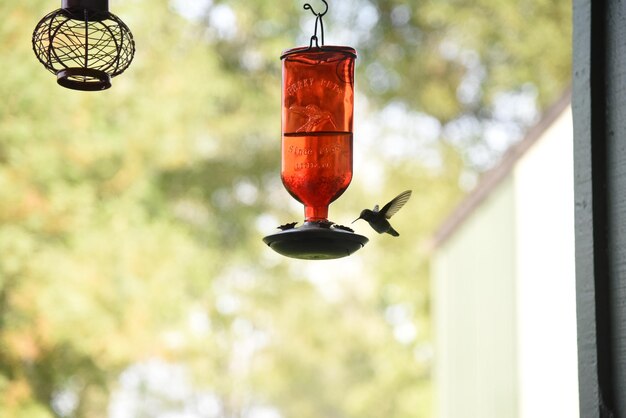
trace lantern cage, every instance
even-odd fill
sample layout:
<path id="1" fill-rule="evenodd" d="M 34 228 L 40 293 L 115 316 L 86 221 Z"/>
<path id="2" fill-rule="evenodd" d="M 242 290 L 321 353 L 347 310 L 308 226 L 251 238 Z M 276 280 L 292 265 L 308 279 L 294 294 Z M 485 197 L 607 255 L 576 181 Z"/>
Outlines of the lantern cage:
<path id="1" fill-rule="evenodd" d="M 57 76 L 58 85 L 75 90 L 90 91 L 106 90 L 111 86 L 111 79 L 125 71 L 133 60 L 135 49 L 135 44 L 131 31 L 124 22 L 108 10 L 108 0 L 62 0 L 62 7 L 50 13 L 40 20 L 33 32 L 32 44 L 35 54 L 44 67 Z"/>
<path id="2" fill-rule="evenodd" d="M 351 229 L 328 220 L 328 208 L 348 187 L 352 179 L 353 149 L 354 67 L 356 52 L 353 48 L 345 46 L 324 46 L 322 16 L 327 12 L 317 13 L 307 3 L 304 8 L 312 11 L 316 17 L 315 32 L 308 47 L 293 48 L 282 53 L 282 106 L 281 179 L 289 194 L 304 205 L 305 220 L 303 226 L 295 227 L 297 221 L 280 226 L 281 232 L 265 237 L 264 242 L 277 252 L 288 257 L 304 259 L 332 259 L 348 256 L 364 246 L 369 240 L 365 237 L 357 234 Z M 321 46 L 317 35 L 318 25 L 321 29 Z"/>

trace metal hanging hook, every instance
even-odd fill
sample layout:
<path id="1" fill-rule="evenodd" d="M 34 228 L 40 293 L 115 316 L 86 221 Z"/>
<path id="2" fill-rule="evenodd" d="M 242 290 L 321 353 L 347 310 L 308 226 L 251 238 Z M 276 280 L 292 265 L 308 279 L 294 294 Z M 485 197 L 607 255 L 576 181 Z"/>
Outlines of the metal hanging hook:
<path id="1" fill-rule="evenodd" d="M 316 16 L 315 25 L 314 35 L 311 37 L 309 49 L 313 47 L 313 41 L 315 41 L 315 45 L 318 49 L 319 47 L 317 34 L 318 30 L 318 21 L 320 26 L 321 38 L 321 42 L 322 48 L 324 45 L 324 36 L 323 17 L 328 11 L 329 6 L 326 0 L 322 0 L 325 6 L 325 10 L 321 13 L 317 13 L 309 3 L 305 3 L 303 7 L 305 10 L 309 10 Z"/>
<path id="2" fill-rule="evenodd" d="M 317 16 L 323 16 L 327 13 L 328 9 L 328 3 L 324 0 L 322 0 L 326 7 L 323 13 L 319 13 L 315 12 L 311 5 L 308 3 L 307 3 L 302 7 L 306 10 L 311 10 L 314 15 Z"/>

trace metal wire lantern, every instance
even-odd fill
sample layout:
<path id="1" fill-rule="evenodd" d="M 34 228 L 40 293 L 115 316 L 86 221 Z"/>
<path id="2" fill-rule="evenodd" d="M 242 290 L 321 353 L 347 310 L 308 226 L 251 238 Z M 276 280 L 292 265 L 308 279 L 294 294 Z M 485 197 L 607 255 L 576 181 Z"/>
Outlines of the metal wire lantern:
<path id="1" fill-rule="evenodd" d="M 104 90 L 111 87 L 111 78 L 123 73 L 131 63 L 135 52 L 135 45 L 131 31 L 123 21 L 109 11 L 108 0 L 62 0 L 62 6 L 44 17 L 37 25 L 33 33 L 32 44 L 35 54 L 44 67 L 57 76 L 57 83 L 64 87 L 77 90 L 90 91 Z"/>

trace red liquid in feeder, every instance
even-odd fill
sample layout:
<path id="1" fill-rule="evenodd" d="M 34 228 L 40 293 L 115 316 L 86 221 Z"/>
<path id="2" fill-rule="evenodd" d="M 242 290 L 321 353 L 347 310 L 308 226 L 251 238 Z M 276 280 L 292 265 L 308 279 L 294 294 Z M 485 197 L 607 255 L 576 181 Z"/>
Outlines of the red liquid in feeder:
<path id="1" fill-rule="evenodd" d="M 305 133 L 284 133 L 282 141 L 282 163 L 281 176 L 284 186 L 291 195 L 305 205 L 305 217 L 307 221 L 313 221 L 326 220 L 328 213 L 328 205 L 339 197 L 348 187 L 352 178 L 352 132 L 307 132 Z"/>
<path id="2" fill-rule="evenodd" d="M 351 47 L 327 46 L 322 48 L 295 48 L 283 53 L 282 126 L 282 163 L 281 176 L 284 186 L 291 195 L 305 206 L 305 221 L 327 221 L 329 204 L 338 198 L 348 187 L 352 179 L 352 134 L 354 87 L 354 61 L 357 53 Z"/>

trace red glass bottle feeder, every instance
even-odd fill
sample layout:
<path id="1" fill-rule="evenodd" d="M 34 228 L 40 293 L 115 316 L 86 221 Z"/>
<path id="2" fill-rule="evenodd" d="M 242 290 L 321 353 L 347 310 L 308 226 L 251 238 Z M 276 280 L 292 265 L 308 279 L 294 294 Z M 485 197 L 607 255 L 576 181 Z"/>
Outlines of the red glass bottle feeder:
<path id="1" fill-rule="evenodd" d="M 365 237 L 356 234 L 349 228 L 338 225 L 328 220 L 328 208 L 348 187 L 352 179 L 353 146 L 354 68 L 356 52 L 353 48 L 344 46 L 323 46 L 322 16 L 327 12 L 317 14 L 307 3 L 304 9 L 310 9 L 316 16 L 316 30 L 309 47 L 295 48 L 285 51 L 281 57 L 283 65 L 282 110 L 281 178 L 286 189 L 293 197 L 304 205 L 304 225 L 294 229 L 295 223 L 285 224 L 282 232 L 264 238 L 265 243 L 279 253 L 290 257 L 306 259 L 327 259 L 344 257 L 358 250 L 368 241 Z M 322 31 L 322 46 L 318 45 L 317 32 L 318 21 Z"/>

